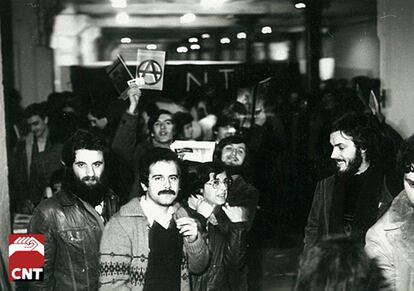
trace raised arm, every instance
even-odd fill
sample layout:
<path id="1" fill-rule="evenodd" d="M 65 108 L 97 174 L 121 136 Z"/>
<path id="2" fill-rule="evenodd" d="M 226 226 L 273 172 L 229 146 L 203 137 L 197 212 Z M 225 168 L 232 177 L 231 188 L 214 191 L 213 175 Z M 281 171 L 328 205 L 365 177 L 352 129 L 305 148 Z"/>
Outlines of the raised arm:
<path id="1" fill-rule="evenodd" d="M 124 161 L 131 161 L 131 157 L 133 157 L 136 146 L 138 142 L 137 139 L 137 131 L 138 117 L 137 110 L 139 101 L 142 94 L 140 89 L 137 87 L 131 87 L 128 91 L 129 102 L 129 106 L 127 110 L 123 115 L 120 121 L 113 140 L 112 144 L 112 148 L 115 153 Z"/>

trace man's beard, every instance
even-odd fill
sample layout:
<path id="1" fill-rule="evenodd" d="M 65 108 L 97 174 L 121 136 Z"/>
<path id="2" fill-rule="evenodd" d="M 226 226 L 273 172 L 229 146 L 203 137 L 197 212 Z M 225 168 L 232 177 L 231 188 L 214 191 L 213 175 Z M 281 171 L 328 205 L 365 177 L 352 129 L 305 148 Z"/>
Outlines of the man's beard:
<path id="1" fill-rule="evenodd" d="M 363 161 L 360 149 L 357 148 L 354 158 L 350 159 L 347 168 L 346 167 L 345 171 L 339 171 L 338 169 L 338 175 L 345 177 L 349 177 L 355 175 L 358 171 Z"/>
<path id="2" fill-rule="evenodd" d="M 94 206 L 95 206 L 102 202 L 108 190 L 108 185 L 107 187 L 106 179 L 104 173 L 102 173 L 101 178 L 95 176 L 91 177 L 84 177 L 81 179 L 74 175 L 73 171 L 70 171 L 67 175 L 65 179 L 66 185 L 72 193 L 84 201 Z M 87 181 L 92 181 L 95 180 L 96 182 L 95 184 L 89 185 L 86 184 Z"/>

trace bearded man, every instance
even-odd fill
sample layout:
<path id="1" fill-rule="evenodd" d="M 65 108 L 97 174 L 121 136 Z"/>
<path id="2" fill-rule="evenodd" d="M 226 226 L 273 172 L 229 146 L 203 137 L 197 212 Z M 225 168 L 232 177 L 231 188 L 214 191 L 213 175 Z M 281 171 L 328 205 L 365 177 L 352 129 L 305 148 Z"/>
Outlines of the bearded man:
<path id="1" fill-rule="evenodd" d="M 44 252 L 45 260 L 43 281 L 34 282 L 30 290 L 98 290 L 99 266 L 99 245 L 102 235 L 104 224 L 112 214 L 118 210 L 118 197 L 109 189 L 106 176 L 108 171 L 109 151 L 103 138 L 85 131 L 78 130 L 65 144 L 62 151 L 62 161 L 65 167 L 65 176 L 61 191 L 49 199 L 42 201 L 35 210 L 29 226 L 29 233 L 43 234 L 45 238 Z"/>
<path id="2" fill-rule="evenodd" d="M 393 198 L 384 181 L 384 170 L 381 162 L 380 145 L 380 134 L 374 125 L 374 121 L 371 116 L 353 113 L 347 113 L 334 122 L 330 135 L 330 142 L 333 148 L 331 158 L 336 162 L 337 173 L 318 182 L 315 192 L 305 231 L 305 251 L 320 239 L 328 235 L 337 234 L 345 234 L 352 237 L 363 246 L 366 231 L 376 222 L 378 217 L 382 214 Z"/>

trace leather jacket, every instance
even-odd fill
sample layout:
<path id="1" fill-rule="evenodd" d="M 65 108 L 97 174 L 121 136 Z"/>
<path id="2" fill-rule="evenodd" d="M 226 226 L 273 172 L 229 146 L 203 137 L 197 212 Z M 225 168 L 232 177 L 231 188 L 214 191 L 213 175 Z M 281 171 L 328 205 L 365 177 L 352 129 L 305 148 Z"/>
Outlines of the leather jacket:
<path id="1" fill-rule="evenodd" d="M 99 266 L 99 246 L 105 221 L 119 208 L 117 196 L 110 191 L 104 201 L 102 217 L 98 214 L 92 206 L 78 198 L 66 190 L 62 190 L 50 199 L 42 201 L 35 210 L 29 226 L 29 233 L 45 234 L 45 251 L 44 280 L 41 282 L 34 282 L 31 286 L 31 290 L 62 290 L 66 291 L 75 290 L 80 291 L 84 290 L 87 291 L 98 290 Z"/>
<path id="2" fill-rule="evenodd" d="M 208 243 L 211 258 L 210 263 L 206 271 L 201 275 L 192 275 L 192 291 L 216 291 L 214 290 L 226 291 L 235 290 L 240 291 L 247 290 L 247 282 L 244 277 L 246 269 L 246 259 L 248 224 L 248 222 L 233 223 L 229 220 L 222 210 L 216 208 L 214 212 L 217 221 L 217 225 L 210 223 L 202 216 L 197 213 L 191 213 L 195 217 L 201 222 L 201 226 L 206 230 L 204 234 Z"/>

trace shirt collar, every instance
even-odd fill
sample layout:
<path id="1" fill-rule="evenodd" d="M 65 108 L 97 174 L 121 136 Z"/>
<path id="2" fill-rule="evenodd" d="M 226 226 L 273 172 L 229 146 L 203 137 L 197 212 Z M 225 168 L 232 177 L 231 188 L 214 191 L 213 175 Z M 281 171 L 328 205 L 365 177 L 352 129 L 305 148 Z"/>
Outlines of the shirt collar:
<path id="1" fill-rule="evenodd" d="M 154 207 L 152 203 L 147 200 L 145 196 L 144 196 L 140 199 L 140 203 L 143 211 L 145 215 L 146 216 L 150 226 L 152 226 L 154 222 L 155 221 L 163 227 L 163 228 L 168 229 L 169 226 L 174 213 L 175 213 L 175 210 L 173 206 L 169 206 L 166 215 L 160 214 L 158 210 Z"/>

